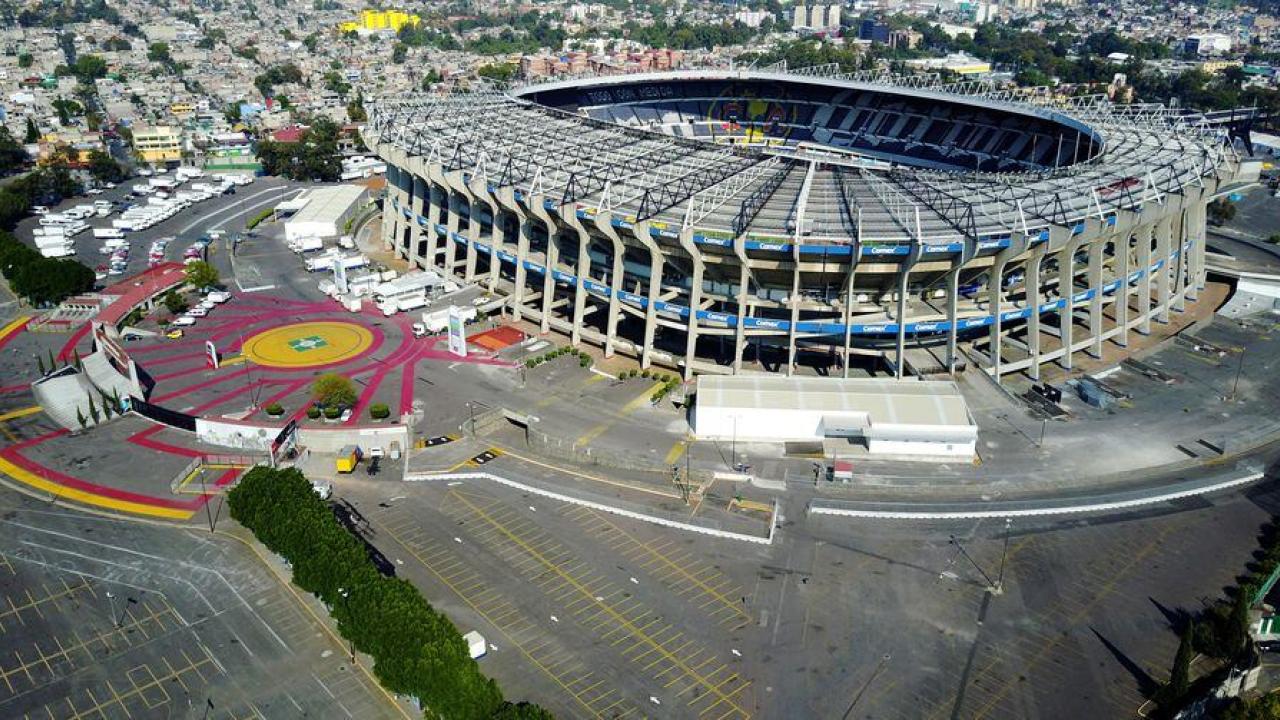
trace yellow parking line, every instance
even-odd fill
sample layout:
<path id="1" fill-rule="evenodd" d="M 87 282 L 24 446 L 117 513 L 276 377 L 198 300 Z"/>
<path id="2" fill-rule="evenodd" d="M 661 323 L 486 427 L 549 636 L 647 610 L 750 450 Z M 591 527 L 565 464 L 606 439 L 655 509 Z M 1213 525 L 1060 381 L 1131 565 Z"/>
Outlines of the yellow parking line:
<path id="1" fill-rule="evenodd" d="M 0 415 L 0 422 L 27 416 L 33 414 L 40 412 L 43 408 L 37 405 L 8 412 Z"/>
<path id="2" fill-rule="evenodd" d="M 666 455 L 663 462 L 667 465 L 672 465 L 683 455 L 686 450 L 687 443 L 683 439 L 675 443 Z"/>
<path id="3" fill-rule="evenodd" d="M 645 391 L 634 398 L 623 406 L 617 415 L 610 417 L 594 426 L 577 439 L 577 444 L 587 444 L 605 432 L 618 420 L 633 412 L 644 403 L 649 401 L 654 391 L 660 384 L 652 381 L 647 386 Z"/>

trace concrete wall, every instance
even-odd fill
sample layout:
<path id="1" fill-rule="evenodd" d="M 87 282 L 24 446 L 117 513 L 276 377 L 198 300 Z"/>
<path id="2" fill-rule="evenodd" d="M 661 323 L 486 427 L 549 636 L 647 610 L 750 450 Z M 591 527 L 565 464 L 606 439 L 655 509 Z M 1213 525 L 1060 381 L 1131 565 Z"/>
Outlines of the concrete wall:
<path id="1" fill-rule="evenodd" d="M 694 407 L 692 426 L 695 436 L 700 440 L 728 440 L 769 442 L 818 440 L 823 437 L 822 412 L 805 410 L 761 410 L 738 408 L 712 407 L 699 404 Z"/>
<path id="2" fill-rule="evenodd" d="M 271 443 L 279 432 L 279 428 L 265 425 L 256 425 L 202 418 L 196 418 L 196 433 L 200 441 L 209 444 L 246 450 L 269 452 Z"/>
<path id="3" fill-rule="evenodd" d="M 298 443 L 313 452 L 332 453 L 349 444 L 355 444 L 367 453 L 372 447 L 380 447 L 387 450 L 392 442 L 399 442 L 402 452 L 408 450 L 409 440 L 409 431 L 405 425 L 388 425 L 353 427 L 349 426 L 317 427 L 302 426 L 299 430 Z"/>

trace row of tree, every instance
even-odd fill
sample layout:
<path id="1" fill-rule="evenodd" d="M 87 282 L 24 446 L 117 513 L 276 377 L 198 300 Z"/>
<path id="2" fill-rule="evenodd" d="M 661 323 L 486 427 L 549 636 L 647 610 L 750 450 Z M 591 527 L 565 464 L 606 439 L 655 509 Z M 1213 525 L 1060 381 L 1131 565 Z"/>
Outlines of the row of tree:
<path id="1" fill-rule="evenodd" d="M 91 290 L 95 282 L 94 271 L 73 259 L 45 258 L 31 246 L 21 243 L 9 232 L 0 230 L 0 271 L 8 280 L 13 291 L 36 306 L 55 304 L 71 296 Z"/>
<path id="2" fill-rule="evenodd" d="M 265 140 L 258 143 L 258 156 L 266 174 L 283 176 L 297 180 L 310 180 L 335 181 L 341 178 L 341 161 L 337 146 L 338 126 L 327 118 L 317 117 L 312 119 L 310 127 L 304 132 L 298 142 L 287 143 Z"/>
<path id="3" fill-rule="evenodd" d="M 248 472 L 227 495 L 231 516 L 254 533 L 263 544 L 292 564 L 293 583 L 317 596 L 331 608 L 341 634 L 374 660 L 374 673 L 389 691 L 415 697 L 430 718 L 473 719 L 549 720 L 552 715 L 535 705 L 505 703 L 495 682 L 483 676 L 454 624 L 428 604 L 416 587 L 404 580 L 381 575 L 369 559 L 365 547 L 336 520 L 330 508 L 314 491 L 310 482 L 296 469 L 279 470 L 259 466 Z"/>

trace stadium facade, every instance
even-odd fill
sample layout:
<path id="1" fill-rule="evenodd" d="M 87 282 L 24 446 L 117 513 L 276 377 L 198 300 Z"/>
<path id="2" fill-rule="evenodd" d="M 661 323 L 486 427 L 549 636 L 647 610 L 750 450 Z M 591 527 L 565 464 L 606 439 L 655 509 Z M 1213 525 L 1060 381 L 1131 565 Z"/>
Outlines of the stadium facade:
<path id="1" fill-rule="evenodd" d="M 373 106 L 364 139 L 389 164 L 383 238 L 403 257 L 506 295 L 510 313 L 581 342 L 693 373 L 730 373 L 757 366 L 788 374 L 801 363 L 848 376 L 851 366 L 885 363 L 896 372 L 949 372 L 970 361 L 995 376 L 1022 370 L 1036 377 L 1046 362 L 1071 367 L 1074 354 L 1101 355 L 1105 342 L 1123 346 L 1195 301 L 1205 284 L 1205 206 L 1216 192 L 1249 172 L 1225 133 L 1157 105 L 1115 106 L 1101 96 L 1065 100 L 1037 91 L 1000 91 L 982 83 L 940 84 L 935 78 L 752 70 L 694 70 L 548 82 L 512 90 L 385 98 Z"/>

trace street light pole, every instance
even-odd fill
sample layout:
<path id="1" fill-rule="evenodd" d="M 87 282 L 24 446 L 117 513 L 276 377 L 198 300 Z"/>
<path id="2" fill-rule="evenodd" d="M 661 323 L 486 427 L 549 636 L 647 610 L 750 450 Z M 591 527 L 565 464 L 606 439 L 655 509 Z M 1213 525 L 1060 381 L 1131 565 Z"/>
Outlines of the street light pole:
<path id="1" fill-rule="evenodd" d="M 1012 524 L 1011 518 L 1005 518 L 1005 536 L 1000 566 L 995 589 L 995 594 L 1002 594 L 1003 586 L 1003 577 L 1006 564 Z"/>
<path id="2" fill-rule="evenodd" d="M 1242 346 L 1238 361 L 1237 367 L 1230 397 L 1233 402 L 1237 396 L 1238 385 L 1242 372 L 1244 358 L 1247 349 Z"/>
<path id="3" fill-rule="evenodd" d="M 988 590 L 994 591 L 996 584 L 972 558 L 967 552 L 957 538 L 952 534 L 950 538 L 951 543 L 957 547 L 959 551 L 983 577 L 986 581 L 988 585 Z"/>
<path id="4" fill-rule="evenodd" d="M 348 600 L 350 593 L 346 588 L 339 588 L 338 591 L 343 603 L 344 614 L 350 617 Z M 348 637 L 350 661 L 354 665 L 356 661 L 355 657 L 354 640 L 349 638 Z"/>
<path id="5" fill-rule="evenodd" d="M 114 606 L 114 600 L 115 596 L 111 591 L 107 591 L 106 596 L 108 598 L 112 623 L 115 628 L 119 629 L 121 625 L 121 622 L 117 620 L 117 615 Z"/>

